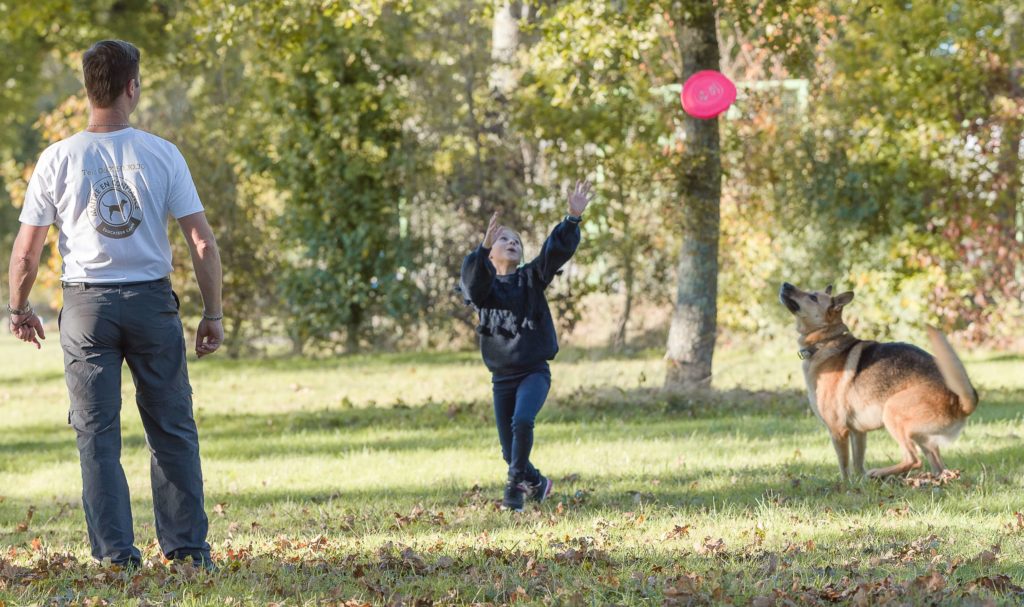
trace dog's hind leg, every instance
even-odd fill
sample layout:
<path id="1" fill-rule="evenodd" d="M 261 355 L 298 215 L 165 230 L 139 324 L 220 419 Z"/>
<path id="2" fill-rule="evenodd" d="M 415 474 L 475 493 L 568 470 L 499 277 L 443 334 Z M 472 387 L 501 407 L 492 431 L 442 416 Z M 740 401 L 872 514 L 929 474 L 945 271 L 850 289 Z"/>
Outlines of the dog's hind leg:
<path id="1" fill-rule="evenodd" d="M 837 456 L 841 474 L 843 480 L 848 480 L 849 476 L 849 435 L 845 433 L 842 434 L 833 432 L 831 435 L 831 440 Z"/>
<path id="2" fill-rule="evenodd" d="M 930 438 L 926 438 L 917 442 L 928 460 L 934 474 L 941 474 L 945 469 L 938 447 Z"/>
<path id="3" fill-rule="evenodd" d="M 850 435 L 851 439 L 852 456 L 853 472 L 862 477 L 865 475 L 864 461 L 866 448 L 867 432 L 851 431 Z"/>
<path id="4" fill-rule="evenodd" d="M 916 448 L 912 441 L 908 440 L 909 444 L 903 444 L 901 441 L 901 448 L 903 452 L 903 458 L 900 463 L 884 468 L 870 470 L 867 474 L 871 478 L 882 478 L 887 476 L 904 474 L 913 469 L 921 468 L 921 462 L 916 453 Z"/>
<path id="5" fill-rule="evenodd" d="M 872 478 L 879 478 L 894 475 L 904 474 L 909 471 L 921 467 L 921 462 L 917 454 L 917 447 L 906 428 L 904 422 L 897 413 L 899 406 L 890 399 L 890 403 L 886 408 L 883 417 L 883 422 L 886 428 L 901 447 L 903 458 L 900 463 L 885 468 L 869 470 L 868 476 Z"/>

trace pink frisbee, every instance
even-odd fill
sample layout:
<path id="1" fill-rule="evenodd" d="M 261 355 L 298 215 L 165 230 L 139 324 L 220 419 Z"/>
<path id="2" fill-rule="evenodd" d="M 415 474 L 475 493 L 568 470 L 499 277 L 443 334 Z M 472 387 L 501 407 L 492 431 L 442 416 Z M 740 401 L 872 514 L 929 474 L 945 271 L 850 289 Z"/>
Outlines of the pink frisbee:
<path id="1" fill-rule="evenodd" d="M 726 77 L 718 71 L 710 70 L 705 70 L 694 73 L 686 81 L 680 95 L 683 109 L 688 113 L 698 119 L 711 119 L 726 111 L 736 98 L 737 92 L 735 85 Z"/>

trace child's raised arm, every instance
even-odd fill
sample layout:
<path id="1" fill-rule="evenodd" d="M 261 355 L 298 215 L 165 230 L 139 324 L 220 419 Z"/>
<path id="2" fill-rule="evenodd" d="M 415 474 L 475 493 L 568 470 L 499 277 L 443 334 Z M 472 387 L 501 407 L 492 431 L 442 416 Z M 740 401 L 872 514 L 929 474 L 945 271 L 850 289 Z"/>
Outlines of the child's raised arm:
<path id="1" fill-rule="evenodd" d="M 593 195 L 590 182 L 585 180 L 576 182 L 574 189 L 568 194 L 568 214 L 565 219 L 556 226 L 545 241 L 540 253 L 531 263 L 535 266 L 544 285 L 548 286 L 561 267 L 571 259 L 580 242 L 580 233 L 579 224 L 583 213 L 592 199 Z"/>
<path id="2" fill-rule="evenodd" d="M 496 211 L 491 217 L 482 244 L 472 251 L 464 260 L 461 270 L 461 290 L 471 303 L 480 307 L 491 290 L 496 272 L 495 268 L 489 259 L 490 249 L 502 227 L 498 223 L 498 215 Z"/>

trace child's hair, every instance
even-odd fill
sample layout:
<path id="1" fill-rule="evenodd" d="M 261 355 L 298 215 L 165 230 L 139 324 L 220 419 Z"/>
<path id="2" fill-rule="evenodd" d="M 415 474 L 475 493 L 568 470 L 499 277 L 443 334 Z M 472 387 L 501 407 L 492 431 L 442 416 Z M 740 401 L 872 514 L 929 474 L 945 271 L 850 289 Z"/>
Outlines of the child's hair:
<path id="1" fill-rule="evenodd" d="M 503 225 L 498 234 L 499 238 L 503 232 L 509 232 L 515 236 L 519 240 L 520 244 L 520 258 L 519 263 L 521 266 L 524 262 L 525 256 L 525 247 L 521 234 L 515 230 L 511 228 Z"/>
<path id="2" fill-rule="evenodd" d="M 511 228 L 506 226 L 502 226 L 502 231 L 506 231 L 511 233 L 517 237 L 520 241 L 521 244 L 522 242 L 522 235 L 517 231 Z"/>

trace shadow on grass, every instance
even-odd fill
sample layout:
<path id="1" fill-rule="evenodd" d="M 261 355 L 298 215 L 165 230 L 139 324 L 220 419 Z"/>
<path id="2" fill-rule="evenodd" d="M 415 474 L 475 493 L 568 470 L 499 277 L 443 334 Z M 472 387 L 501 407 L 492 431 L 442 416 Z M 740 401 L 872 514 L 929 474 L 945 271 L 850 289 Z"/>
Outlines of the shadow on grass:
<path id="1" fill-rule="evenodd" d="M 282 372 L 305 371 L 332 371 L 362 367 L 375 369 L 400 365 L 412 367 L 421 366 L 444 366 L 482 364 L 477 351 L 450 351 L 448 352 L 413 352 L 358 354 L 318 358 L 306 356 L 284 355 L 253 359 L 248 358 L 236 359 L 223 358 L 203 360 L 202 362 L 190 361 L 190 370 L 200 373 L 217 370 L 222 371 L 265 371 Z"/>
<path id="2" fill-rule="evenodd" d="M 233 521 L 245 527 L 257 521 L 266 534 L 323 532 L 354 537 L 399 530 L 394 514 L 407 514 L 416 506 L 448 514 L 443 525 L 415 522 L 400 527 L 405 537 L 442 532 L 461 533 L 563 522 L 591 533 L 596 519 L 638 511 L 664 513 L 673 518 L 703 514 L 754 522 L 766 511 L 790 512 L 796 517 L 837 516 L 888 516 L 894 508 L 928 513 L 944 502 L 950 517 L 946 524 L 963 524 L 955 512 L 1007 515 L 1007 502 L 1020 491 L 1020 478 L 1024 468 L 1024 447 L 1014 446 L 971 455 L 965 462 L 963 477 L 941 486 L 910 486 L 897 479 L 886 481 L 860 480 L 842 484 L 832 461 L 798 461 L 706 471 L 677 471 L 660 474 L 629 473 L 557 478 L 555 492 L 545 504 L 531 505 L 523 515 L 496 511 L 502 488 L 498 480 L 479 488 L 449 481 L 350 488 L 331 487 L 331 478 L 323 479 L 322 489 L 261 488 L 207 493 L 208 512 L 213 522 Z M 77 495 L 53 499 L 8 498 L 0 503 L 0 544 L 23 545 L 39 534 L 67 534 L 68 525 L 85 526 Z M 146 491 L 133 494 L 133 507 L 137 520 L 151 520 L 152 502 Z M 27 529 L 17 529 L 25 521 L 30 506 L 36 510 Z M 218 515 L 212 504 L 226 504 Z M 77 487 L 63 490 L 77 493 Z"/>
<path id="3" fill-rule="evenodd" d="M 298 356 L 289 354 L 257 359 L 234 359 L 222 358 L 205 360 L 192 368 L 197 371 L 206 368 L 224 370 L 268 370 L 272 371 L 333 370 L 356 367 L 382 368 L 396 365 L 415 366 L 436 366 L 471 365 L 484 369 L 479 350 L 475 350 L 379 353 L 318 357 Z M 582 361 L 632 360 L 651 358 L 653 351 L 636 349 L 620 351 L 603 347 L 582 348 L 574 347 L 561 350 L 558 356 L 558 362 L 576 363 Z"/>
<path id="4" fill-rule="evenodd" d="M 796 391 L 768 392 L 731 391 L 700 396 L 673 395 L 646 389 L 600 389 L 580 392 L 550 402 L 538 418 L 537 438 L 545 444 L 564 444 L 568 450 L 578 440 L 605 442 L 637 440 L 728 439 L 750 442 L 750 448 L 773 449 L 773 441 L 788 445 L 797 440 L 826 440 L 824 428 L 810 416 L 802 396 Z M 354 450 L 406 452 L 441 450 L 496 444 L 490 402 L 432 403 L 414 408 L 406 406 L 328 409 L 266 414 L 213 413 L 201 410 L 197 418 L 205 458 L 216 460 L 246 460 L 273 457 L 302 456 L 338 457 Z M 75 457 L 74 434 L 67 425 L 54 422 L 17 427 L 0 434 L 0 472 L 24 473 Z M 1021 405 L 1019 393 L 1002 391 L 989 394 L 967 428 L 988 422 L 1019 420 Z M 127 452 L 146 448 L 138 425 L 123 433 L 123 448 Z M 883 430 L 872 434 L 871 442 L 888 440 Z M 131 407 L 124 407 L 121 415 L 135 415 Z"/>
<path id="5" fill-rule="evenodd" d="M 1014 445 L 983 451 L 947 454 L 948 464 L 962 471 L 963 477 L 940 486 L 925 482 L 916 488 L 896 478 L 885 481 L 858 479 L 842 483 L 833 456 L 810 461 L 795 459 L 752 465 L 736 464 L 718 469 L 668 469 L 660 473 L 616 473 L 587 476 L 554 477 L 557 489 L 552 505 L 561 501 L 578 510 L 628 510 L 643 505 L 700 510 L 733 506 L 745 509 L 775 506 L 807 506 L 818 509 L 823 501 L 833 511 L 855 511 L 865 508 L 890 507 L 895 499 L 921 500 L 929 504 L 974 492 L 1019 492 L 1024 468 L 1024 445 Z M 469 486 L 448 478 L 422 479 L 417 483 L 381 484 L 371 487 L 344 487 L 343 479 L 322 478 L 321 489 L 258 488 L 208 494 L 208 503 L 230 502 L 246 508 L 291 504 L 314 504 L 357 505 L 361 508 L 392 508 L 399 504 L 422 503 L 445 511 L 467 501 L 467 497 L 478 498 Z M 0 502 L 0 529 L 25 512 L 14 498 Z M 495 500 L 501 496 L 500 463 L 496 454 L 494 482 L 483 487 L 479 493 Z M 868 467 L 891 463 L 868 449 Z M 134 495 L 136 507 L 150 508 L 149 495 Z M 973 503 L 968 508 L 986 510 L 986 503 Z M 924 469 L 912 472 L 912 476 L 922 476 Z M 206 456 L 207 461 L 221 461 L 214 457 Z M 77 498 L 78 486 L 70 490 Z M 991 502 L 997 509 L 1004 506 Z"/>

